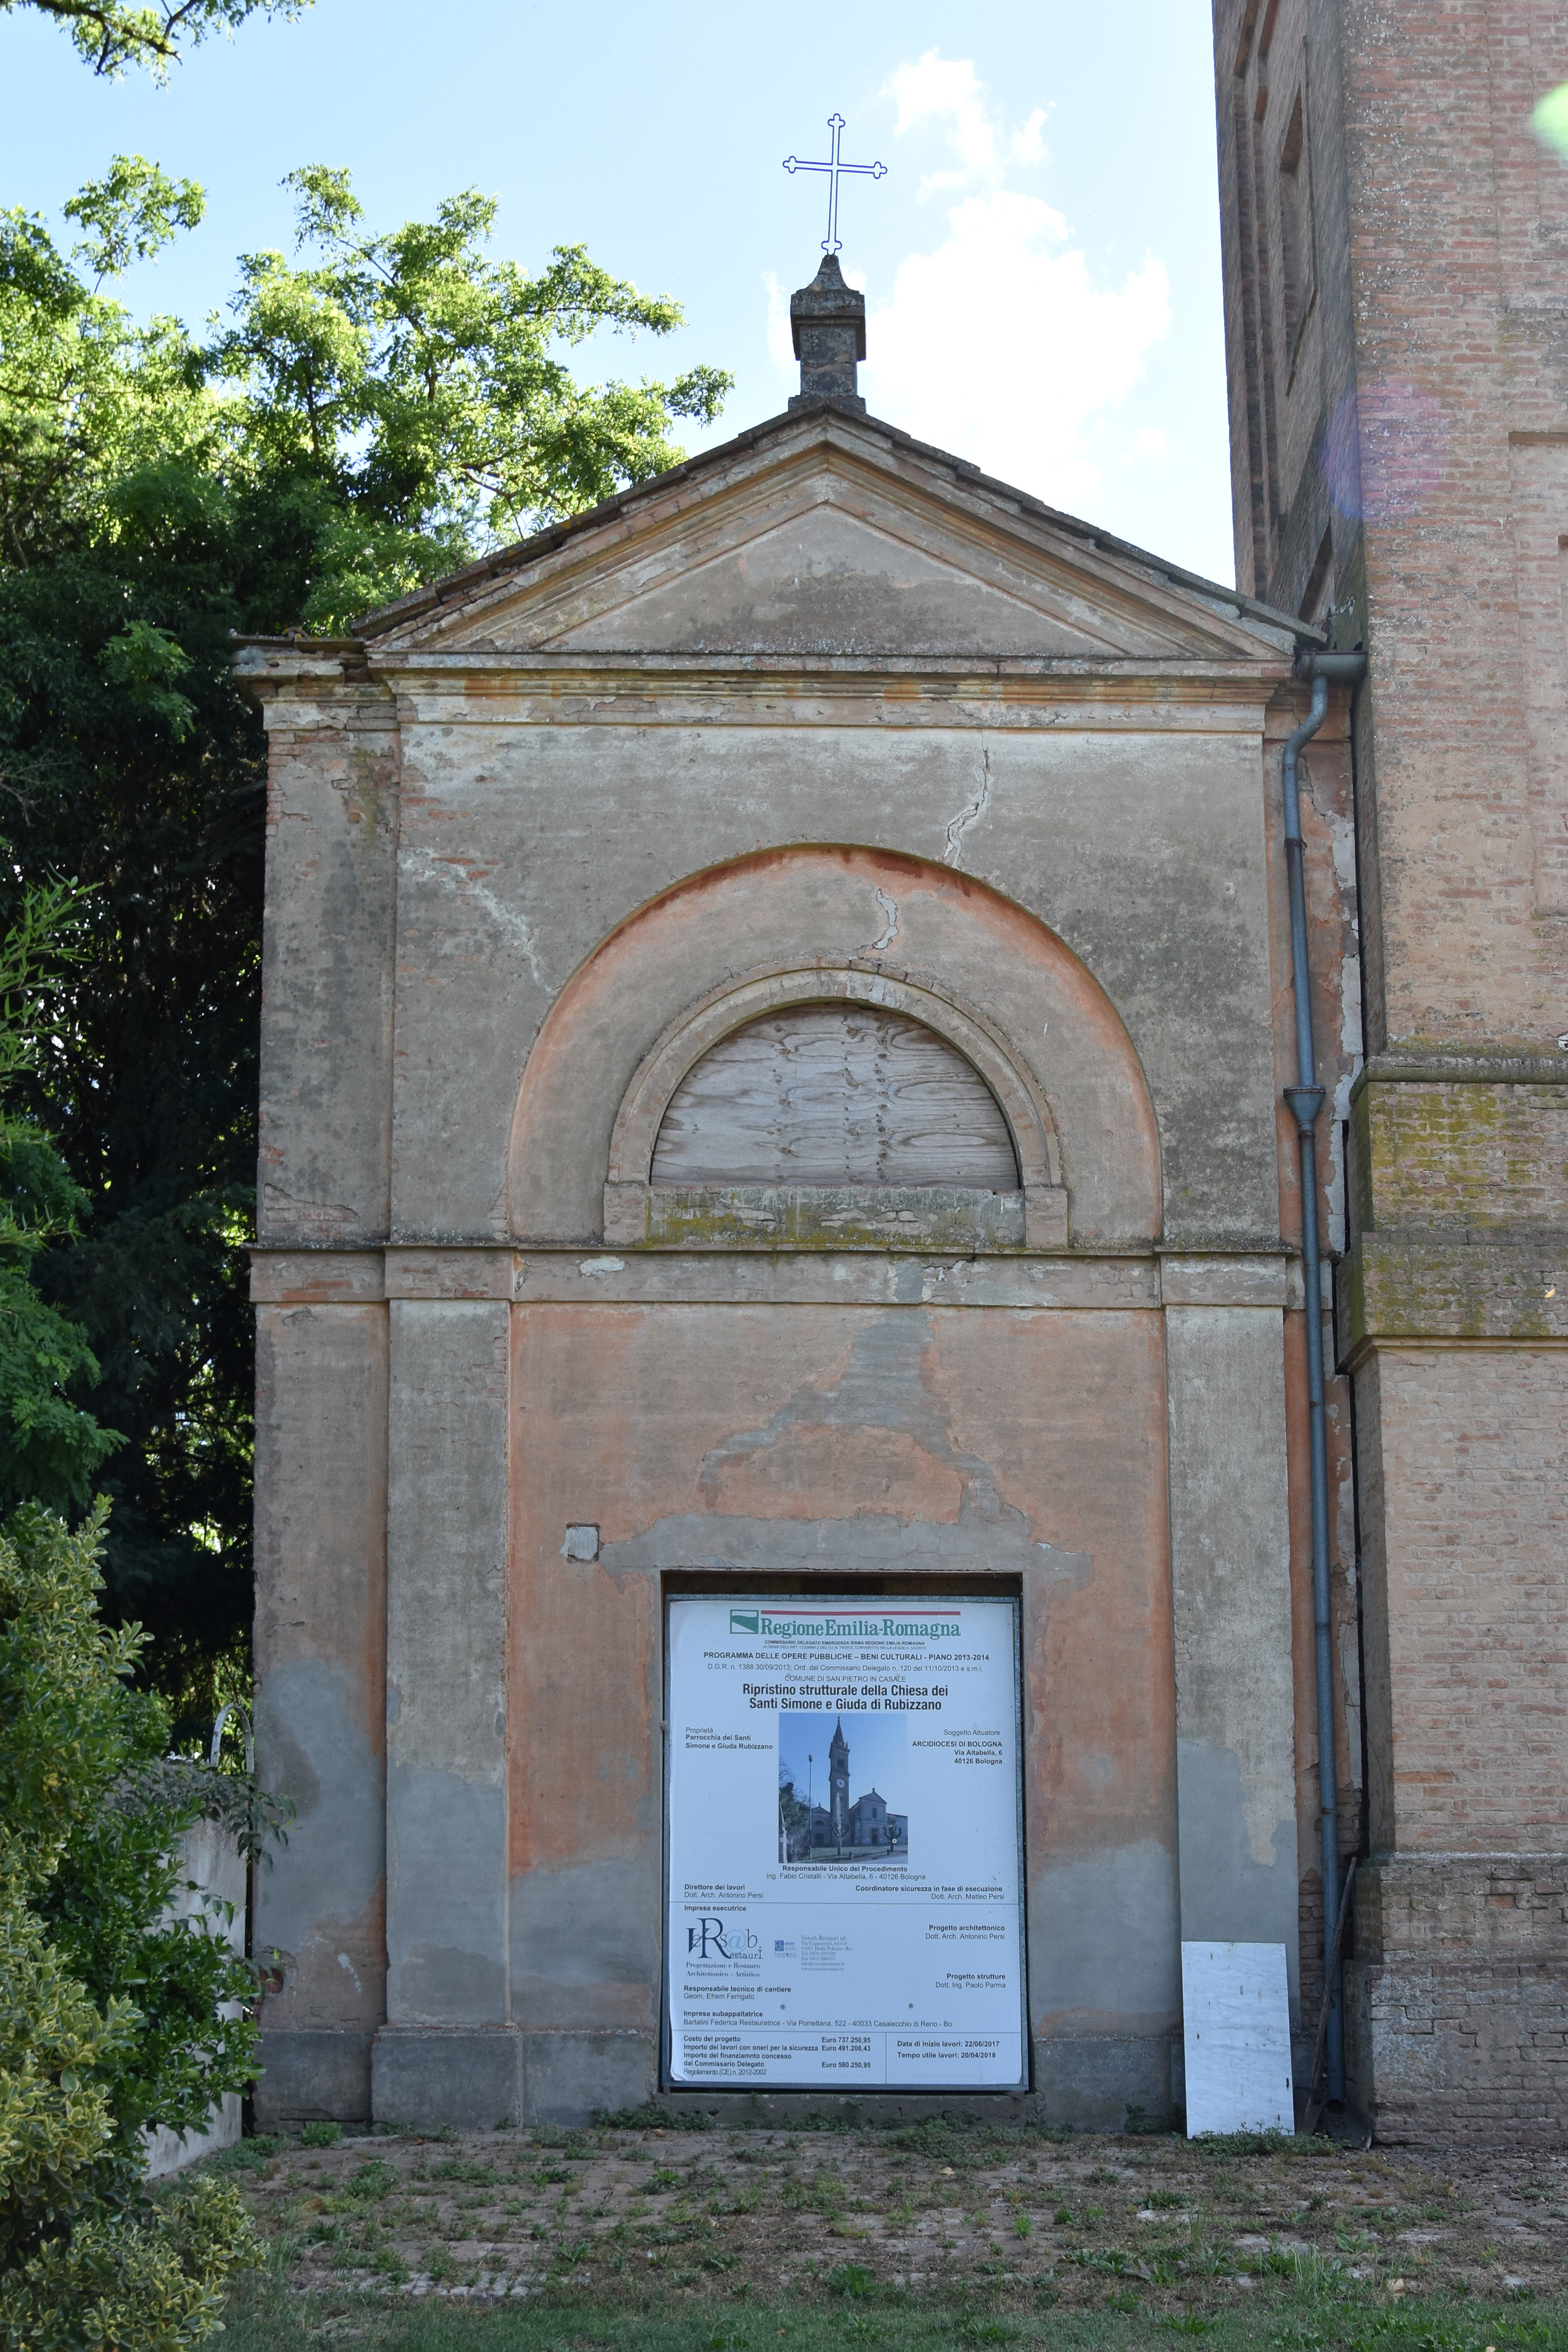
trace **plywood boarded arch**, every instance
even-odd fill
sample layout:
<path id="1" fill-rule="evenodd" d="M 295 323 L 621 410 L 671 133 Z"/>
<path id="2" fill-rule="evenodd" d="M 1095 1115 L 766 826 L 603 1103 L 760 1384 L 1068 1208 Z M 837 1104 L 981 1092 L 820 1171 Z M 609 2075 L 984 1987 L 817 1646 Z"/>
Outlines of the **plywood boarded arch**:
<path id="1" fill-rule="evenodd" d="M 1039 919 L 984 884 L 936 864 L 876 849 L 811 845 L 767 851 L 692 877 L 631 915 L 579 966 L 544 1023 L 527 1066 L 514 1116 L 509 1174 L 510 1228 L 520 1240 L 702 1243 L 900 1240 L 917 1246 L 1066 1245 L 1089 1246 L 1150 1240 L 1160 1231 L 1160 1170 L 1155 1118 L 1138 1058 L 1116 1010 L 1083 963 Z M 919 1187 L 881 1187 L 900 1199 L 857 1205 L 847 1223 L 814 1232 L 779 1223 L 779 1202 L 742 1204 L 742 1214 L 649 1219 L 648 1204 L 658 1132 L 683 1081 L 714 1046 L 781 1007 L 854 1004 L 922 1026 L 976 1073 L 1001 1110 L 1018 1166 L 1017 1192 L 984 1191 L 990 1208 L 914 1202 Z"/>
<path id="2" fill-rule="evenodd" d="M 1058 1245 L 1068 1240 L 1067 1202 L 1050 1112 L 1037 1083 L 993 1025 L 930 977 L 825 961 L 745 974 L 721 985 L 677 1018 L 652 1047 L 629 1086 L 612 1132 L 605 1194 L 605 1237 L 628 1240 L 774 1238 L 818 1242 L 897 1239 Z M 802 1088 L 776 1086 L 782 1116 L 768 1121 L 765 1138 L 742 1095 L 773 1038 L 787 1050 L 788 1032 L 814 1014 L 818 1034 L 829 1044 L 837 1014 L 846 1050 L 829 1052 Z M 929 1093 L 943 1087 L 937 1132 L 912 1137 L 895 1100 L 900 1083 Z M 672 1149 L 671 1124 L 696 1109 L 694 1082 L 708 1071 L 709 1131 L 697 1150 Z M 861 1124 L 847 1096 L 857 1085 L 881 1097 L 865 1108 L 864 1125 L 892 1126 L 891 1149 L 872 1154 L 853 1147 Z M 874 1028 L 880 1024 L 918 1075 L 906 1081 L 888 1070 Z M 841 1110 L 842 1166 L 833 1168 L 835 1108 Z M 761 1032 L 763 1056 L 743 1054 Z"/>
<path id="3" fill-rule="evenodd" d="M 999 1101 L 970 1061 L 934 1029 L 905 1013 L 866 1003 L 815 1000 L 772 1008 L 711 1045 L 677 1086 L 658 1131 L 649 1178 L 654 1187 L 792 1182 L 833 1185 L 951 1186 L 1012 1193 L 1021 1187 L 1016 1149 Z"/>

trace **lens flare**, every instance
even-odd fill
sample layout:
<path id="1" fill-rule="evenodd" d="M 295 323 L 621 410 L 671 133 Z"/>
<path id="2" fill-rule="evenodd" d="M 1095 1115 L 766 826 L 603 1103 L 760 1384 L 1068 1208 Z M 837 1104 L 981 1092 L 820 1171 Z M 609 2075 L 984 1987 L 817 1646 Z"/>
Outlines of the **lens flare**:
<path id="1" fill-rule="evenodd" d="M 1415 513 L 1442 482 L 1448 456 L 1448 426 L 1440 404 L 1415 384 L 1392 378 L 1373 380 L 1342 398 L 1331 418 L 1320 459 L 1330 493 L 1342 514 L 1372 521 L 1392 520 Z"/>
<path id="2" fill-rule="evenodd" d="M 1568 160 L 1568 81 L 1547 93 L 1535 107 L 1531 119 L 1532 129 L 1542 142 Z"/>

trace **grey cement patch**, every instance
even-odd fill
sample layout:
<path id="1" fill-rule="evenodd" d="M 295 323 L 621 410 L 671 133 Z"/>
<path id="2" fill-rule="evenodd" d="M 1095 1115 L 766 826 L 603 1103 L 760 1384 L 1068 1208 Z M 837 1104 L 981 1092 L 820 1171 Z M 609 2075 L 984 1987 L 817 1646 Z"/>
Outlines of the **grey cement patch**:
<path id="1" fill-rule="evenodd" d="M 1037 2021 L 1076 2012 L 1122 2024 L 1132 2037 L 1171 2028 L 1181 2013 L 1177 1878 L 1175 1857 L 1152 1838 L 1136 1844 L 1053 1865 L 1041 1872 L 1031 1885 L 1028 1897 L 1030 2008 Z"/>
<path id="2" fill-rule="evenodd" d="M 265 2129 L 320 2117 L 354 2124 L 370 2119 L 372 2113 L 371 2063 L 374 2031 L 278 2031 L 268 2029 L 261 2035 L 259 2074 L 253 2096 L 257 2120 Z"/>
<path id="3" fill-rule="evenodd" d="M 505 1805 L 503 1792 L 426 1766 L 394 1766 L 388 1780 L 388 2013 L 395 2022 L 500 2023 L 506 2016 Z"/>
<path id="4" fill-rule="evenodd" d="M 508 2026 L 487 2032 L 389 2028 L 377 2034 L 372 2057 L 373 2111 L 376 2122 L 429 2131 L 447 2126 L 488 2129 L 516 2123 L 521 2115 L 521 2037 Z"/>
<path id="5" fill-rule="evenodd" d="M 1263 1864 L 1255 1860 L 1243 1795 L 1239 1760 L 1232 1751 L 1182 1738 L 1177 1745 L 1181 1864 L 1181 1933 L 1184 1940 L 1261 1942 L 1285 1945 L 1293 2019 L 1300 2011 L 1297 1829 L 1293 1812 L 1279 1823 L 1274 1839 L 1275 1861 Z"/>
<path id="6" fill-rule="evenodd" d="M 395 1301 L 389 1310 L 393 1349 L 389 1420 L 387 1671 L 396 1715 L 388 1730 L 387 1822 L 388 2017 L 398 2022 L 500 2023 L 507 2015 L 507 1819 L 505 1777 L 509 1396 L 507 1307 L 490 1302 Z"/>
<path id="7" fill-rule="evenodd" d="M 1168 2121 L 1173 2108 L 1173 2053 L 1180 2047 L 1168 2032 L 1136 2036 L 1085 2035 L 1037 2039 L 1034 2045 L 1034 2087 L 1048 2124 L 1087 2130 L 1120 2132 L 1134 2106 L 1152 2121 Z"/>
<path id="8" fill-rule="evenodd" d="M 297 1951 L 321 1922 L 357 1917 L 365 1912 L 385 1868 L 383 1763 L 351 1712 L 347 1675 L 320 1661 L 301 1660 L 274 1668 L 257 1693 L 257 1768 L 263 1786 L 294 1798 L 300 1812 L 286 1846 L 277 1849 L 257 1874 L 257 1937 L 258 1945 Z"/>
<path id="9" fill-rule="evenodd" d="M 1083 1581 L 1091 1565 L 1083 1555 L 1062 1551 L 1036 1538 L 1027 1515 L 999 1498 L 989 1465 L 954 1444 L 938 1390 L 924 1377 L 932 1335 L 930 1314 L 904 1307 L 871 1314 L 854 1339 L 844 1376 L 830 1389 L 804 1385 L 763 1426 L 737 1433 L 704 1456 L 699 1484 L 717 1503 L 726 1466 L 763 1454 L 794 1430 L 881 1428 L 904 1433 L 963 1481 L 957 1522 L 909 1521 L 886 1514 L 865 1513 L 840 1519 L 763 1519 L 712 1514 L 679 1514 L 658 1520 L 637 1538 L 603 1546 L 601 1559 L 612 1570 L 644 1573 L 676 1568 L 725 1568 L 785 1574 L 811 1570 L 1049 1575 L 1072 1584 Z"/>
<path id="10" fill-rule="evenodd" d="M 660 1968 L 658 1894 L 651 1857 L 633 1860 L 592 1862 L 556 1871 L 536 1870 L 513 1878 L 510 1901 L 512 1972 L 514 1979 L 539 1978 L 553 1985 L 658 1982 Z"/>
<path id="11" fill-rule="evenodd" d="M 263 950 L 264 1018 L 261 1036 L 259 1220 L 261 1235 L 322 1239 L 384 1235 L 387 1226 L 391 1071 L 391 985 L 395 913 L 395 856 L 399 818 L 396 710 L 389 696 L 372 689 L 344 726 L 342 712 L 316 707 L 300 735 L 273 746 L 269 779 L 273 836 Z"/>
<path id="12" fill-rule="evenodd" d="M 595 2110 L 642 2106 L 655 2092 L 657 2075 L 656 2051 L 652 2036 L 632 2032 L 525 2034 L 522 2042 L 524 2122 L 589 2123 Z"/>
<path id="13" fill-rule="evenodd" d="M 1291 1658 L 1290 1531 L 1281 1316 L 1271 1308 L 1183 1306 L 1165 1309 L 1182 1934 L 1186 1939 L 1282 1942 L 1286 1947 L 1293 2014 L 1299 2008 L 1299 1919 L 1294 1687 Z"/>

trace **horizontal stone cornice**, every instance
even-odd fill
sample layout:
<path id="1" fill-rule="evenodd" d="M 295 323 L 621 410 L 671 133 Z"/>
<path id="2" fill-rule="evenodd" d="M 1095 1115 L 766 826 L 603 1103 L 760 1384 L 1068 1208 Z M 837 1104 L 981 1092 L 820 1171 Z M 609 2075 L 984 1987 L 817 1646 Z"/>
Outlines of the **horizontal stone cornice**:
<path id="1" fill-rule="evenodd" d="M 1498 1085 L 1568 1086 L 1568 1053 L 1510 1054 L 1451 1047 L 1419 1053 L 1390 1052 L 1373 1055 L 1359 1071 L 1349 1093 L 1352 1103 L 1370 1087 L 1385 1085 Z"/>
<path id="2" fill-rule="evenodd" d="M 504 1300 L 514 1304 L 918 1306 L 1115 1310 L 1206 1307 L 1281 1310 L 1300 1306 L 1300 1259 L 1283 1244 L 1195 1251 L 1147 1245 L 1119 1250 L 952 1252 L 879 1249 L 702 1249 L 458 1241 L 355 1246 L 271 1244 L 252 1248 L 251 1297 L 258 1305 L 364 1307 L 394 1300 Z"/>

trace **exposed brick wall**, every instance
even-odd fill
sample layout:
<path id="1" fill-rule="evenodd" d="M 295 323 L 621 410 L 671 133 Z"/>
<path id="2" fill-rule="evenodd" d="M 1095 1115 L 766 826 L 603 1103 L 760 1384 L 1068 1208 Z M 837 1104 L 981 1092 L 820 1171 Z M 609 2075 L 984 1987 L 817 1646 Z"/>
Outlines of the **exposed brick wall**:
<path id="1" fill-rule="evenodd" d="M 1568 1853 L 1484 1856 L 1433 1855 L 1362 1865 L 1354 1899 L 1354 1956 L 1346 1969 L 1347 2060 L 1352 2095 L 1371 2116 L 1381 2139 L 1432 2138 L 1451 2131 L 1505 2144 L 1560 2144 L 1568 2110 Z"/>
<path id="2" fill-rule="evenodd" d="M 1360 1231 L 1416 1227 L 1471 1233 L 1513 1228 L 1562 1228 L 1568 1218 L 1568 1086 L 1449 1083 L 1369 1084 L 1354 1107 Z"/>
<path id="3" fill-rule="evenodd" d="M 1568 167 L 1532 137 L 1534 102 L 1568 74 L 1568 0 L 1215 0 L 1216 109 L 1238 581 L 1369 655 L 1352 723 L 1367 1067 L 1354 1111 L 1347 1257 L 1335 1286 L 1340 1360 L 1354 1373 L 1370 1847 L 1385 1871 L 1418 1852 L 1442 1937 L 1425 1942 L 1413 1894 L 1375 1963 L 1362 1950 L 1352 1976 L 1362 2091 L 1385 2129 L 1415 2130 L 1420 2109 L 1530 2133 L 1548 2112 L 1561 2118 L 1568 1949 L 1560 1933 L 1499 1955 L 1484 1932 L 1491 1912 L 1433 1849 L 1525 1851 L 1568 1844 L 1568 1099 L 1555 1040 L 1568 1026 Z M 1312 243 L 1308 314 L 1288 333 L 1282 275 L 1302 177 L 1284 190 L 1279 166 L 1301 94 Z"/>
<path id="4" fill-rule="evenodd" d="M 1529 120 L 1536 98 L 1568 73 L 1568 10 L 1560 0 L 1215 0 L 1215 55 L 1238 578 L 1286 611 L 1303 610 L 1328 534 L 1337 642 L 1369 649 L 1360 842 L 1370 941 L 1369 1045 L 1439 1041 L 1540 1047 L 1568 1024 L 1568 771 L 1562 755 L 1568 708 L 1557 541 L 1568 529 L 1568 168 L 1534 141 Z M 1313 268 L 1312 310 L 1292 351 L 1283 341 L 1279 154 L 1297 91 L 1306 92 Z M 1323 459 L 1356 403 L 1364 527 L 1349 467 Z"/>
<path id="5" fill-rule="evenodd" d="M 1380 1349 L 1357 1381 L 1365 1554 L 1369 1732 L 1378 1759 L 1370 1785 L 1373 1853 L 1424 1848 L 1487 1851 L 1568 1846 L 1568 1500 L 1562 1472 L 1568 1444 L 1568 1354 L 1559 1349 L 1479 1348 Z"/>

